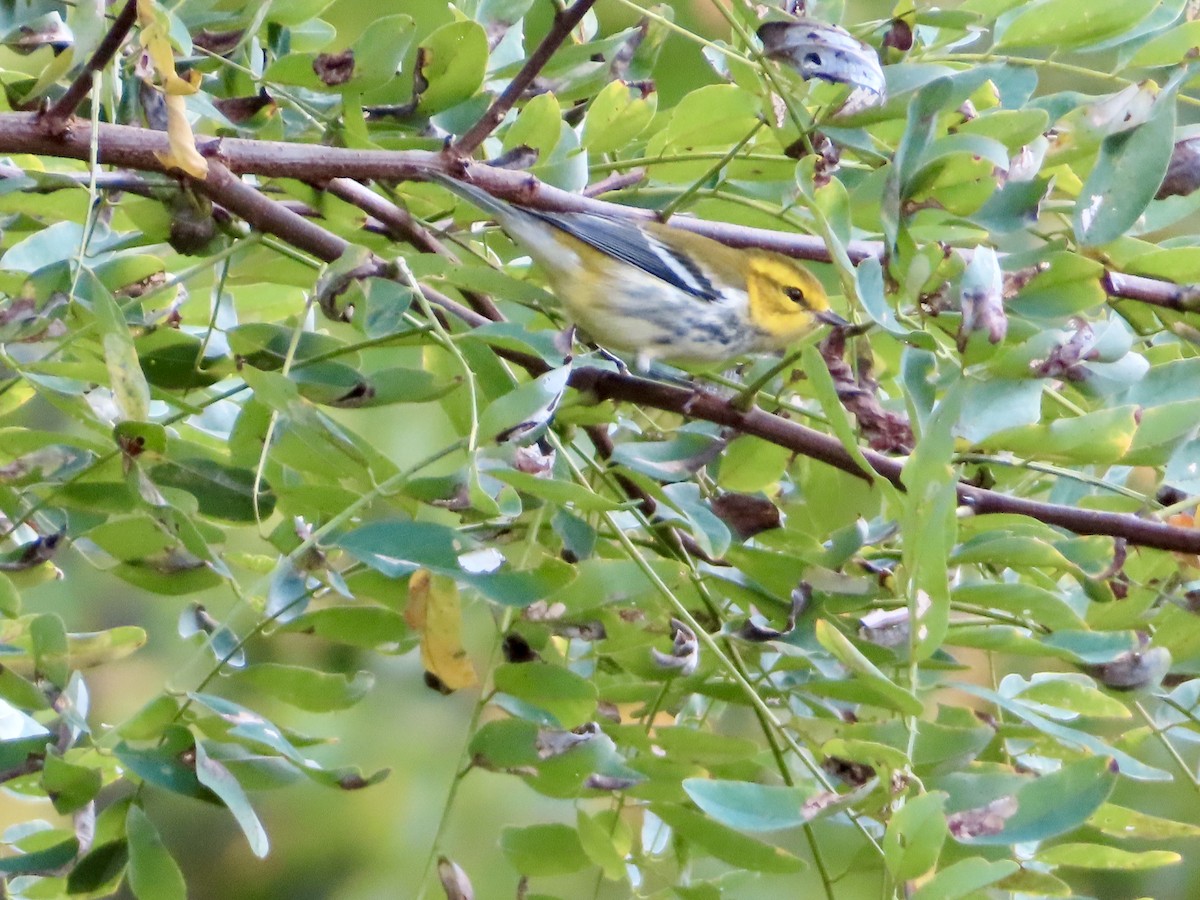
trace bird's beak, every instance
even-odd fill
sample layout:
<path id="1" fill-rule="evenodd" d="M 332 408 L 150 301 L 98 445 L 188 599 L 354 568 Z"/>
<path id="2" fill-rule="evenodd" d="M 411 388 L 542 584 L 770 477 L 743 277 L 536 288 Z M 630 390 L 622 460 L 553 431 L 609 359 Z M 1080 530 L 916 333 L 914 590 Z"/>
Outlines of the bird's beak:
<path id="1" fill-rule="evenodd" d="M 848 327 L 851 323 L 831 310 L 825 310 L 815 314 L 816 319 L 824 324 L 841 328 Z"/>

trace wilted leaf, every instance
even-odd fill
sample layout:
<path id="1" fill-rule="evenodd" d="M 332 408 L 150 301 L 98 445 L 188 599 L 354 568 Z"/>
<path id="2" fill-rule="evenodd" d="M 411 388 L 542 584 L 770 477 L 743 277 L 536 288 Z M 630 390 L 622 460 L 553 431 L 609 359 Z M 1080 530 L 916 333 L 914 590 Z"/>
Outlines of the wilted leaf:
<path id="1" fill-rule="evenodd" d="M 421 569 L 412 574 L 409 584 L 409 601 L 404 615 L 410 627 L 421 634 L 421 654 L 423 667 L 450 691 L 472 686 L 479 682 L 474 667 L 461 641 L 461 615 L 458 589 L 454 582 L 444 576 L 433 575 L 427 570 Z"/>

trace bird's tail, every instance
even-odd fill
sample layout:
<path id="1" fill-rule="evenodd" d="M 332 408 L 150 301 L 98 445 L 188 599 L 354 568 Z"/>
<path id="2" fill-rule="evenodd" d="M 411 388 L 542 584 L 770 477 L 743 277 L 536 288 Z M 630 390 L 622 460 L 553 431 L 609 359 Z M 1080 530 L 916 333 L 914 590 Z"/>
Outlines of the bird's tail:
<path id="1" fill-rule="evenodd" d="M 536 211 L 525 209 L 493 196 L 475 184 L 455 179 L 439 172 L 430 172 L 431 179 L 495 218 L 499 225 L 512 237 L 521 243 L 541 261 L 546 257 L 553 258 L 558 249 L 552 235 L 560 227 Z"/>
<path id="2" fill-rule="evenodd" d="M 495 197 L 476 185 L 468 182 L 455 179 L 440 172 L 430 172 L 431 179 L 472 204 L 478 208 L 493 215 L 501 224 L 522 212 L 506 201 Z"/>

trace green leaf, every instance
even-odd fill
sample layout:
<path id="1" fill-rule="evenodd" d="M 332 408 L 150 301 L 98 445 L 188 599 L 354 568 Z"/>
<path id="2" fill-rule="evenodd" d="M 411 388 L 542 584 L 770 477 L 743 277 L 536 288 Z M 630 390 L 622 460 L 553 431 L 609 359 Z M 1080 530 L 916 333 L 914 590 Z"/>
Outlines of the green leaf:
<path id="1" fill-rule="evenodd" d="M 152 467 L 149 474 L 156 484 L 185 491 L 196 497 L 202 514 L 235 522 L 255 522 L 269 517 L 274 510 L 276 499 L 267 482 L 262 480 L 258 483 L 257 510 L 254 502 L 255 474 L 252 470 L 230 466 L 202 457 L 174 457 L 169 461 Z"/>
<path id="2" fill-rule="evenodd" d="M 162 744 L 147 748 L 136 748 L 122 740 L 114 749 L 114 753 L 123 765 L 147 782 L 185 796 L 211 800 L 211 795 L 199 783 L 194 768 L 184 763 L 183 758 L 193 752 L 195 743 L 192 734 L 184 727 L 177 725 L 169 725 L 161 731 Z"/>
<path id="3" fill-rule="evenodd" d="M 1149 765 L 1116 747 L 1111 746 L 1090 733 L 1058 724 L 1034 712 L 1025 705 L 1012 700 L 998 693 L 976 685 L 956 683 L 956 687 L 968 693 L 982 698 L 1015 715 L 1045 735 L 1058 741 L 1067 747 L 1082 749 L 1097 755 L 1097 758 L 1112 757 L 1123 776 L 1132 778 L 1167 782 L 1171 777 L 1167 772 Z"/>
<path id="4" fill-rule="evenodd" d="M 563 824 L 542 824 L 522 828 L 508 827 L 502 829 L 500 836 L 500 847 L 511 865 L 524 875 L 535 876 L 561 875 L 576 872 L 590 865 L 590 861 L 575 829 Z"/>
<path id="5" fill-rule="evenodd" d="M 976 857 L 961 860 L 938 872 L 914 893 L 912 900 L 956 900 L 974 896 L 983 889 L 998 882 L 1020 869 L 1019 864 L 1010 860 L 989 861 Z"/>
<path id="6" fill-rule="evenodd" d="M 1073 712 L 1085 716 L 1131 719 L 1132 714 L 1124 704 L 1092 686 L 1091 679 L 1081 675 L 1060 675 L 1044 673 L 1034 675 L 1031 685 L 1015 695 L 1019 699 Z"/>
<path id="7" fill-rule="evenodd" d="M 105 361 L 108 371 L 114 401 L 124 420 L 142 422 L 149 418 L 150 388 L 140 364 L 133 340 L 123 314 L 108 292 L 100 291 L 94 301 L 94 308 L 101 334 Z"/>
<path id="8" fill-rule="evenodd" d="M 73 895 L 94 893 L 111 894 L 116 892 L 119 880 L 125 873 L 129 859 L 128 842 L 122 839 L 97 844 L 75 864 L 67 878 L 67 895 Z"/>
<path id="9" fill-rule="evenodd" d="M 663 750 L 672 759 L 709 766 L 751 758 L 757 752 L 758 746 L 751 739 L 685 726 L 665 726 L 654 729 L 654 744 Z"/>
<path id="10" fill-rule="evenodd" d="M 512 607 L 524 608 L 556 592 L 570 583 L 576 577 L 576 570 L 566 562 L 556 559 L 547 559 L 535 569 L 518 571 L 500 571 L 490 574 L 460 576 L 462 581 L 472 586 L 492 601 Z"/>
<path id="11" fill-rule="evenodd" d="M 1157 0 L 1132 0 L 1118 4 L 1098 4 L 1081 6 L 1072 0 L 1044 0 L 1026 7 L 1006 28 L 996 45 L 997 49 L 1014 47 L 1049 46 L 1061 49 L 1076 49 L 1096 44 L 1131 30 L 1157 6 Z"/>
<path id="12" fill-rule="evenodd" d="M 42 785 L 54 805 L 56 811 L 65 815 L 80 809 L 96 797 L 102 785 L 102 776 L 99 769 L 67 762 L 64 758 L 53 752 L 46 755 L 42 776 Z"/>
<path id="13" fill-rule="evenodd" d="M 297 328 L 266 322 L 255 322 L 239 325 L 225 332 L 230 348 L 243 364 L 265 372 L 276 371 L 287 362 Z M 301 329 L 291 358 L 296 363 L 316 357 L 338 354 L 342 362 L 351 362 L 355 358 L 342 353 L 346 346 L 344 342 L 328 335 Z"/>
<path id="14" fill-rule="evenodd" d="M 354 408 L 364 405 L 374 394 L 374 384 L 356 368 L 337 361 L 326 360 L 290 370 L 288 377 L 297 384 L 299 394 L 306 399 L 317 404 Z"/>
<path id="15" fill-rule="evenodd" d="M 1007 308 L 1019 314 L 1047 319 L 1057 319 L 1097 308 L 1106 302 L 1107 298 L 1100 280 L 1104 270 L 1097 261 L 1072 253 L 1059 252 L 1048 254 L 1049 268 L 1039 273 L 1010 301 L 1004 302 Z M 1028 370 L 1027 363 L 1019 374 L 1020 377 L 1027 377 Z"/>
<path id="16" fill-rule="evenodd" d="M 374 675 L 362 670 L 351 676 L 322 672 L 310 668 L 274 663 L 258 663 L 232 673 L 229 678 L 235 683 L 243 683 L 246 687 L 310 712 L 325 712 L 349 708 L 363 698 L 374 684 Z"/>
<path id="17" fill-rule="evenodd" d="M 392 15 L 375 18 L 353 46 L 354 60 L 354 74 L 343 90 L 363 93 L 385 85 L 396 77 L 397 70 L 406 55 L 414 35 L 416 24 L 411 16 L 405 15 Z"/>
<path id="18" fill-rule="evenodd" d="M 197 703 L 217 714 L 227 728 L 227 736 L 238 740 L 252 747 L 270 750 L 297 764 L 306 774 L 317 768 L 316 764 L 302 756 L 296 748 L 284 735 L 280 728 L 262 716 L 239 704 L 208 694 L 194 692 L 188 695 Z"/>
<path id="19" fill-rule="evenodd" d="M 1186 21 L 1161 33 L 1146 43 L 1132 56 L 1127 65 L 1132 68 L 1149 68 L 1181 65 L 1186 63 L 1190 54 L 1200 47 L 1200 21 Z"/>
<path id="20" fill-rule="evenodd" d="M 699 813 L 682 806 L 655 803 L 650 810 L 675 831 L 678 837 L 690 842 L 714 857 L 742 869 L 772 873 L 793 873 L 805 869 L 804 862 L 781 848 L 748 837 Z"/>
<path id="21" fill-rule="evenodd" d="M 343 401 L 340 405 L 356 408 L 370 408 L 399 403 L 423 403 L 439 399 L 457 388 L 459 384 L 458 379 L 446 379 L 424 370 L 399 367 L 393 367 L 372 372 L 369 379 L 370 394 L 356 399 L 351 403 Z"/>
<path id="22" fill-rule="evenodd" d="M 488 58 L 488 44 L 486 32 L 477 22 L 459 21 L 441 27 L 420 42 L 424 60 L 421 73 L 427 85 L 420 95 L 418 109 L 424 116 L 445 110 L 470 98 L 482 86 Z"/>
<path id="23" fill-rule="evenodd" d="M 594 97 L 583 122 L 582 144 L 594 153 L 607 153 L 625 149 L 631 141 L 644 131 L 652 119 L 657 108 L 657 94 L 652 92 L 647 94 L 618 80 L 610 83 Z"/>
<path id="24" fill-rule="evenodd" d="M 958 585 L 953 591 L 952 598 L 956 602 L 1010 613 L 1040 624 L 1052 630 L 1081 630 L 1085 628 L 1085 622 L 1060 593 L 1022 582 L 974 583 Z"/>
<path id="25" fill-rule="evenodd" d="M 663 494 L 671 507 L 664 506 L 659 509 L 660 517 L 667 521 L 675 519 L 683 522 L 704 552 L 711 557 L 722 557 L 729 548 L 731 541 L 731 534 L 727 525 L 710 509 L 697 484 L 690 482 L 680 482 L 663 486 Z"/>
<path id="26" fill-rule="evenodd" d="M 158 519 L 144 514 L 125 516 L 113 516 L 88 532 L 86 536 L 107 553 L 118 560 L 134 560 L 151 556 L 178 545 L 178 541 Z"/>
<path id="27" fill-rule="evenodd" d="M 194 745 L 196 774 L 199 781 L 216 795 L 230 811 L 242 830 L 253 853 L 260 858 L 264 858 L 269 850 L 268 838 L 242 787 L 225 766 L 210 756 L 203 743 L 198 741 Z"/>
<path id="28" fill-rule="evenodd" d="M 965 842 L 971 844 L 1008 845 L 1029 841 L 1042 841 L 1073 830 L 1086 822 L 1107 799 L 1115 784 L 1117 775 L 1114 760 L 1102 757 L 1095 757 L 1065 765 L 1057 772 L 1028 780 L 1016 793 L 1017 808 L 998 833 L 976 835 Z"/>
<path id="29" fill-rule="evenodd" d="M 920 877 L 936 864 L 948 832 L 944 808 L 948 796 L 940 791 L 910 798 L 890 819 L 882 843 L 885 864 L 898 883 Z"/>
<path id="30" fill-rule="evenodd" d="M 1047 460 L 1072 464 L 1110 464 L 1121 460 L 1131 447 L 1138 423 L 1139 410 L 1131 406 L 1122 406 L 1055 420 L 1049 423 L 1007 429 L 991 435 L 986 442 L 988 446 L 1005 449 L 1026 458 Z"/>
<path id="31" fill-rule="evenodd" d="M 538 151 L 539 159 L 546 159 L 554 149 L 560 138 L 562 119 L 562 111 L 557 100 L 552 92 L 545 92 L 530 99 L 521 110 L 513 124 L 504 132 L 502 145 L 505 152 L 524 146 Z"/>
<path id="32" fill-rule="evenodd" d="M 1052 866 L 1065 866 L 1086 869 L 1137 871 L 1177 864 L 1182 861 L 1181 854 L 1163 850 L 1152 850 L 1133 852 L 1091 843 L 1068 843 L 1046 848 L 1037 854 L 1036 861 Z"/>
<path id="33" fill-rule="evenodd" d="M 622 880 L 626 875 L 625 860 L 632 846 L 630 828 L 615 810 L 603 811 L 595 816 L 589 816 L 580 809 L 576 817 L 577 833 L 582 846 L 589 859 L 601 868 L 606 878 L 612 881 Z"/>
<path id="34" fill-rule="evenodd" d="M 19 615 L 21 610 L 21 600 L 19 591 L 7 575 L 0 573 L 0 616 L 13 618 Z"/>
<path id="35" fill-rule="evenodd" d="M 205 356 L 203 343 L 199 337 L 173 328 L 158 328 L 143 334 L 134 339 L 134 345 L 142 369 L 148 382 L 156 387 L 172 390 L 182 390 L 205 387 L 219 380 L 222 375 L 214 369 L 217 361 Z"/>
<path id="36" fill-rule="evenodd" d="M 41 677 L 60 687 L 65 687 L 69 674 L 69 646 L 64 624 L 59 616 L 52 614 L 34 616 L 29 625 L 30 644 L 36 673 Z"/>
<path id="37" fill-rule="evenodd" d="M 1163 840 L 1176 838 L 1200 836 L 1200 825 L 1175 821 L 1151 815 L 1135 810 L 1105 802 L 1088 820 L 1088 825 L 1099 830 L 1109 837 L 1124 839 Z"/>
<path id="38" fill-rule="evenodd" d="M 692 431 L 679 431 L 672 440 L 632 442 L 619 444 L 612 455 L 612 461 L 659 481 L 672 482 L 687 480 L 700 468 L 716 457 L 722 451 L 722 444 L 710 435 Z"/>
<path id="39" fill-rule="evenodd" d="M 818 792 L 816 784 L 805 788 L 764 785 L 754 783 L 700 778 L 691 778 L 683 781 L 683 788 L 700 809 L 721 824 L 744 831 L 764 832 L 788 829 L 804 824 L 807 820 L 802 811 L 805 802 Z"/>
<path id="40" fill-rule="evenodd" d="M 440 570 L 458 570 L 457 535 L 451 528 L 430 523 L 393 520 L 371 523 L 346 533 L 337 540 L 337 545 L 353 557 L 392 578 L 405 576 L 422 567 Z"/>
<path id="41" fill-rule="evenodd" d="M 1008 379 L 992 376 L 986 380 L 964 379 L 963 403 L 954 432 L 968 442 L 977 445 L 998 432 L 1036 424 L 1041 418 L 1041 402 L 1044 386 L 1040 381 L 1031 379 Z"/>
<path id="42" fill-rule="evenodd" d="M 129 857 L 129 884 L 135 896 L 141 900 L 186 900 L 187 890 L 182 873 L 167 849 L 154 826 L 139 806 L 131 805 L 126 820 Z"/>
<path id="43" fill-rule="evenodd" d="M 834 626 L 824 620 L 818 620 L 815 624 L 816 636 L 821 645 L 868 687 L 877 692 L 898 710 L 908 715 L 919 716 L 924 708 L 920 700 L 890 680 L 872 663 Z"/>
<path id="44" fill-rule="evenodd" d="M 595 712 L 597 694 L 596 686 L 589 681 L 561 667 L 544 663 L 505 663 L 495 670 L 493 678 L 496 689 L 525 702 L 548 714 L 550 718 L 549 723 L 567 729 L 576 727 L 591 719 Z"/>
<path id="45" fill-rule="evenodd" d="M 910 641 L 912 656 L 918 660 L 927 658 L 941 646 L 948 626 L 950 597 L 947 564 L 949 553 L 957 538 L 957 480 L 950 464 L 953 448 L 951 429 L 958 417 L 965 394 L 959 381 L 950 389 L 927 421 L 915 448 L 901 472 L 901 479 L 906 488 L 901 526 L 903 539 L 902 560 L 908 582 L 904 595 L 909 597 L 910 626 L 914 628 Z"/>
<path id="46" fill-rule="evenodd" d="M 579 484 L 531 474 L 512 469 L 496 469 L 488 471 L 488 475 L 516 488 L 524 494 L 546 500 L 556 504 L 584 512 L 601 512 L 612 511 L 622 508 L 624 504 L 615 500 L 604 497 Z"/>
<path id="47" fill-rule="evenodd" d="M 720 457 L 718 483 L 727 490 L 744 493 L 753 493 L 767 489 L 783 476 L 792 454 L 788 449 L 752 436 L 740 436 L 731 442 Z"/>
<path id="48" fill-rule="evenodd" d="M 479 435 L 482 440 L 514 441 L 520 443 L 527 443 L 535 440 L 544 432 L 563 397 L 571 367 L 564 366 L 546 373 L 528 383 L 522 385 L 493 401 L 479 416 Z"/>
<path id="49" fill-rule="evenodd" d="M 32 847 L 16 856 L 0 858 L 0 873 L 23 874 L 41 874 L 68 866 L 78 855 L 80 847 L 78 840 L 72 837 L 65 840 L 58 840 L 48 846 Z M 46 832 L 47 840 L 51 841 L 62 836 L 62 832 L 55 830 Z M 166 897 L 170 895 L 160 895 Z"/>
<path id="50" fill-rule="evenodd" d="M 905 752 L 895 747 L 875 741 L 850 738 L 835 738 L 824 743 L 821 747 L 822 755 L 864 763 L 876 770 L 885 769 L 902 772 L 908 765 L 908 758 Z"/>
<path id="51" fill-rule="evenodd" d="M 410 639 L 412 635 L 402 616 L 393 610 L 380 607 L 358 605 L 330 607 L 309 611 L 289 622 L 285 630 L 310 634 L 332 641 L 365 648 L 373 648 L 380 652 L 386 652 Z"/>
<path id="52" fill-rule="evenodd" d="M 1073 224 L 1076 236 L 1082 245 L 1097 246 L 1111 242 L 1129 230 L 1145 210 L 1161 185 L 1171 156 L 1176 116 L 1175 88 L 1171 87 L 1158 94 L 1150 118 L 1137 127 L 1110 135 L 1103 140 L 1099 156 L 1076 202 Z M 1145 0 L 1105 8 L 1122 9 L 1142 6 Z"/>

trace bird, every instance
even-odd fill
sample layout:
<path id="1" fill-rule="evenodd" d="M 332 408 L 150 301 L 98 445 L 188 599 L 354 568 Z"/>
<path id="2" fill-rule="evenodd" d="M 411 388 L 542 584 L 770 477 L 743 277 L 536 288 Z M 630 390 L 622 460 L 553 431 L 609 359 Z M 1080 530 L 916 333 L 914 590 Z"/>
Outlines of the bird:
<path id="1" fill-rule="evenodd" d="M 541 266 L 569 318 L 605 349 L 634 353 L 637 369 L 647 372 L 656 360 L 688 366 L 725 363 L 745 355 L 781 350 L 824 325 L 845 326 L 847 322 L 831 310 L 827 294 L 816 276 L 797 261 L 778 253 L 755 248 L 732 248 L 707 237 L 655 222 L 639 222 L 595 213 L 542 211 L 508 203 L 476 185 L 435 171 L 432 179 L 488 214 Z"/>

